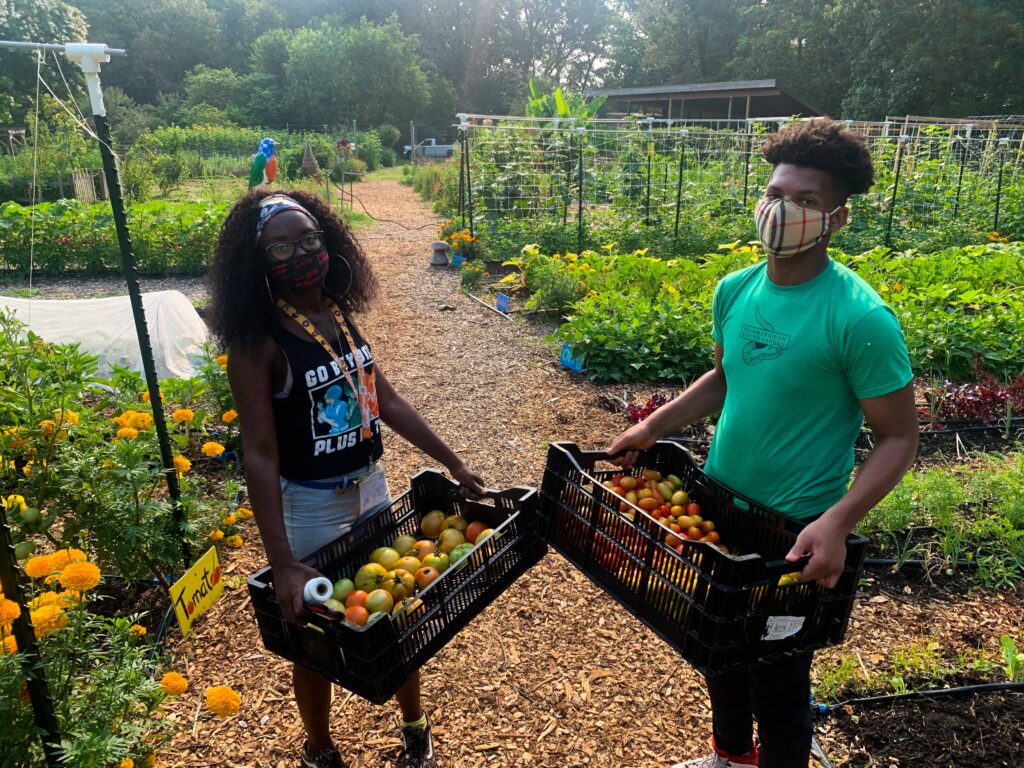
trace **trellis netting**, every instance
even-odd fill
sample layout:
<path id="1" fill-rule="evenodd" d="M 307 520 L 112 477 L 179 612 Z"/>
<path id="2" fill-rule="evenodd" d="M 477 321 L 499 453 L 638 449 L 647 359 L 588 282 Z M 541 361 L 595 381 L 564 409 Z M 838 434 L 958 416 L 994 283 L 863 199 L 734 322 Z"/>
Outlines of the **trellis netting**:
<path id="1" fill-rule="evenodd" d="M 125 296 L 93 299 L 59 300 L 26 299 L 0 296 L 0 310 L 11 312 L 33 332 L 48 342 L 79 345 L 80 350 L 99 357 L 99 376 L 108 376 L 115 365 L 142 372 L 143 366 L 129 298 Z M 162 291 L 143 294 L 142 298 L 154 355 L 158 378 L 188 378 L 194 375 L 208 337 L 207 327 L 185 295 L 177 291 Z"/>
<path id="2" fill-rule="evenodd" d="M 738 239 L 754 240 L 752 205 L 762 193 L 772 170 L 759 153 L 766 136 L 786 121 L 744 121 L 724 127 L 653 119 L 578 122 L 567 119 L 461 117 L 459 216 L 478 234 L 493 235 L 513 228 L 563 231 L 576 237 L 575 247 L 596 247 L 606 232 L 629 230 L 667 239 L 693 239 L 694 232 L 710 232 L 710 241 L 693 240 L 695 247 Z M 974 242 L 995 230 L 1024 238 L 1024 130 L 982 130 L 966 125 L 908 127 L 901 124 L 850 123 L 851 129 L 864 135 L 875 165 L 875 184 L 868 193 L 851 199 L 851 223 L 832 240 L 837 247 L 864 248 L 887 244 L 896 247 L 925 246 L 930 237 L 935 243 Z"/>

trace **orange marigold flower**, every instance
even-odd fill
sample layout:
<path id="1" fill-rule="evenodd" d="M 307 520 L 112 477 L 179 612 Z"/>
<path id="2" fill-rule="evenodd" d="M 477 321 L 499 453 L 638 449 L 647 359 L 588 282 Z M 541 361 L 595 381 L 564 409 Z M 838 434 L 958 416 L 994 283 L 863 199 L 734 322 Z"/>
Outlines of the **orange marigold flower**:
<path id="1" fill-rule="evenodd" d="M 129 757 L 124 757 L 118 764 L 117 768 L 134 768 L 134 761 Z"/>
<path id="2" fill-rule="evenodd" d="M 161 678 L 160 683 L 165 693 L 171 696 L 178 696 L 185 692 L 189 684 L 187 679 L 178 672 L 171 671 L 165 673 Z"/>
<path id="3" fill-rule="evenodd" d="M 209 538 L 214 541 L 219 541 L 223 539 L 225 535 L 223 531 L 219 529 L 216 529 L 209 534 Z"/>
<path id="4" fill-rule="evenodd" d="M 230 409 L 222 414 L 222 421 L 225 423 L 230 423 L 237 419 L 238 415 L 236 410 Z"/>
<path id="5" fill-rule="evenodd" d="M 235 516 L 242 520 L 247 520 L 253 518 L 253 512 L 247 508 L 243 507 L 240 507 L 235 510 Z"/>
<path id="6" fill-rule="evenodd" d="M 244 543 L 244 541 L 240 535 L 233 535 L 225 538 L 225 543 L 228 547 L 235 548 L 240 548 Z"/>
<path id="7" fill-rule="evenodd" d="M 171 415 L 172 420 L 176 423 L 191 422 L 194 417 L 194 413 L 191 409 L 185 408 L 180 408 L 173 411 Z"/>
<path id="8" fill-rule="evenodd" d="M 129 426 L 140 431 L 149 429 L 154 425 L 154 421 L 153 417 L 150 413 L 136 412 L 131 418 Z"/>
<path id="9" fill-rule="evenodd" d="M 179 477 L 191 469 L 191 461 L 185 457 L 180 455 L 173 456 L 173 464 Z"/>
<path id="10" fill-rule="evenodd" d="M 55 605 L 48 605 L 30 613 L 31 619 L 37 639 L 45 637 L 52 632 L 65 626 L 68 620 L 67 616 L 59 606 Z"/>
<path id="11" fill-rule="evenodd" d="M 2 644 L 0 644 L 0 655 L 12 655 L 18 651 L 16 640 L 13 635 L 4 638 Z"/>
<path id="12" fill-rule="evenodd" d="M 205 700 L 206 708 L 218 716 L 224 717 L 232 715 L 236 713 L 240 707 L 241 699 L 240 695 L 228 686 L 221 685 L 209 688 L 205 690 Z"/>
<path id="13" fill-rule="evenodd" d="M 21 609 L 17 602 L 8 599 L 0 596 L 0 629 L 8 627 L 21 615 Z"/>
<path id="14" fill-rule="evenodd" d="M 144 637 L 149 632 L 144 626 L 137 624 L 132 624 L 129 628 L 128 632 L 137 638 Z"/>
<path id="15" fill-rule="evenodd" d="M 116 433 L 117 438 L 127 440 L 138 438 L 138 430 L 130 426 L 126 426 L 118 429 Z"/>
<path id="16" fill-rule="evenodd" d="M 222 524 L 227 525 L 234 525 L 237 521 L 237 516 L 234 514 L 230 514 L 222 519 Z"/>
<path id="17" fill-rule="evenodd" d="M 61 585 L 68 589 L 84 592 L 96 586 L 100 580 L 100 570 L 95 564 L 87 562 L 70 563 L 63 571 L 59 578 Z"/>
<path id="18" fill-rule="evenodd" d="M 51 564 L 52 560 L 51 555 L 39 555 L 31 558 L 25 563 L 24 570 L 26 574 L 33 579 L 37 579 L 52 573 L 54 569 Z"/>
<path id="19" fill-rule="evenodd" d="M 225 449 L 224 446 L 216 442 L 208 441 L 201 446 L 202 453 L 208 457 L 213 458 L 217 457 L 224 453 Z"/>
<path id="20" fill-rule="evenodd" d="M 78 548 L 67 548 L 58 550 L 51 555 L 51 564 L 54 571 L 62 570 L 66 566 L 71 563 L 85 562 L 87 559 L 87 554 Z"/>

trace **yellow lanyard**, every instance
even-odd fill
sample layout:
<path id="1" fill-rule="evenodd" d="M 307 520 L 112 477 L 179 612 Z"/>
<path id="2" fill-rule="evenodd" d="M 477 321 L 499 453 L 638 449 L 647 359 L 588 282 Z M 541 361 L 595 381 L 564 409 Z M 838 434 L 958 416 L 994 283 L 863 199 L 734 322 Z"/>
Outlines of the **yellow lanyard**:
<path id="1" fill-rule="evenodd" d="M 365 369 L 358 353 L 355 341 L 342 312 L 333 301 L 328 302 L 328 306 L 339 329 L 344 335 L 352 355 L 357 374 L 358 387 L 349 373 L 345 362 L 337 353 L 332 345 L 327 341 L 310 320 L 281 298 L 276 300 L 276 306 L 282 310 L 323 347 L 337 365 L 354 395 L 360 410 L 362 426 L 361 430 L 363 439 L 372 439 L 372 433 L 368 391 L 366 385 Z"/>

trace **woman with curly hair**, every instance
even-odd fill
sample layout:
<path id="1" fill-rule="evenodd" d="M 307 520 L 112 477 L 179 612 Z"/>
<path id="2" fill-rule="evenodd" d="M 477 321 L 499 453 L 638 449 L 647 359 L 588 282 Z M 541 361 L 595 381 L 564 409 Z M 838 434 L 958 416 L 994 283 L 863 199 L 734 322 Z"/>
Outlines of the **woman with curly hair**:
<path id="1" fill-rule="evenodd" d="M 228 377 L 240 417 L 248 489 L 284 617 L 296 623 L 304 620 L 303 588 L 307 581 L 320 575 L 300 560 L 348 531 L 359 517 L 373 514 L 391 502 L 380 461 L 383 450 L 380 421 L 446 467 L 454 478 L 474 493 L 483 493 L 483 483 L 431 429 L 414 407 L 395 391 L 375 362 L 351 315 L 370 306 L 377 286 L 369 261 L 342 221 L 314 194 L 297 190 L 281 193 L 260 186 L 243 196 L 228 214 L 219 237 L 210 274 L 212 330 L 229 352 Z M 338 768 L 345 765 L 332 742 L 329 726 L 331 682 L 296 664 L 293 668 L 294 695 L 307 734 L 300 759 L 307 768 Z M 399 764 L 403 768 L 435 768 L 430 729 L 420 705 L 418 672 L 396 695 L 402 713 L 404 748 Z"/>

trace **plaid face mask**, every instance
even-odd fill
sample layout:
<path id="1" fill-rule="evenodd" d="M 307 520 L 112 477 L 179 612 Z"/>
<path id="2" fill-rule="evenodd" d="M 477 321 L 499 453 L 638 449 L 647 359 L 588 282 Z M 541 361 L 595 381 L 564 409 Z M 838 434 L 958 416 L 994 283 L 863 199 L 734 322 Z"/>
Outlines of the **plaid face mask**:
<path id="1" fill-rule="evenodd" d="M 762 198 L 757 204 L 755 211 L 755 221 L 760 241 L 766 253 L 777 258 L 789 258 L 807 250 L 822 240 L 829 231 L 830 215 L 835 213 L 841 206 L 837 206 L 832 212 L 826 212 L 804 208 L 790 201 L 780 198 L 773 200 Z"/>

